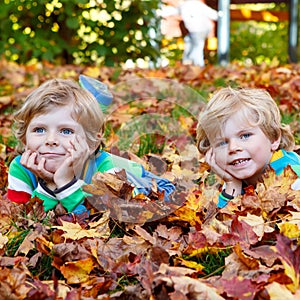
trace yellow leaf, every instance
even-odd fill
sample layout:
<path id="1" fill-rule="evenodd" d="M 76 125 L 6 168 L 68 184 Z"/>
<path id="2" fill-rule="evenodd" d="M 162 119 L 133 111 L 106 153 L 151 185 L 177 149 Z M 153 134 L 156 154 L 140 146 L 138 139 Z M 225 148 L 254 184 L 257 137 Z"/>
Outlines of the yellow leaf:
<path id="1" fill-rule="evenodd" d="M 285 270 L 285 274 L 291 278 L 292 282 L 293 283 L 289 284 L 286 285 L 289 290 L 294 293 L 297 289 L 298 289 L 299 285 L 300 274 L 297 274 L 295 268 L 286 262 L 287 261 L 282 260 L 282 264 L 283 264 Z"/>
<path id="2" fill-rule="evenodd" d="M 280 229 L 280 232 L 286 236 L 291 239 L 296 238 L 298 238 L 300 235 L 300 231 L 297 225 L 295 224 L 290 223 L 288 222 L 284 222 L 286 223 L 278 224 L 278 225 Z"/>
<path id="3" fill-rule="evenodd" d="M 79 225 L 81 224 L 68 222 L 62 220 L 62 226 L 53 226 L 53 228 L 56 228 L 61 230 L 65 232 L 65 233 L 61 235 L 66 239 L 78 240 L 82 238 L 100 238 L 104 236 L 106 236 L 106 232 L 100 232 L 99 233 L 97 229 L 84 229 Z"/>
<path id="4" fill-rule="evenodd" d="M 71 262 L 66 262 L 60 269 L 61 272 L 66 279 L 68 284 L 78 284 L 84 282 L 85 282 L 89 279 L 89 275 L 90 273 L 93 269 L 95 265 L 93 259 L 91 258 L 86 258 L 88 259 Z"/>
<path id="5" fill-rule="evenodd" d="M 110 212 L 111 211 L 107 210 L 98 221 L 94 222 L 89 222 L 89 225 L 90 229 L 94 229 L 95 230 L 100 234 L 102 234 L 101 237 L 108 238 L 110 235 L 109 221 L 110 219 Z"/>
<path id="6" fill-rule="evenodd" d="M 194 269 L 198 272 L 202 271 L 204 268 L 204 266 L 194 261 L 184 260 L 186 259 L 181 258 L 177 258 L 178 261 L 183 265 L 189 268 Z"/>
<path id="7" fill-rule="evenodd" d="M 201 224 L 201 220 L 200 219 L 197 215 L 197 211 L 194 210 L 185 206 L 183 206 L 174 212 L 175 216 L 169 216 L 168 219 L 171 222 L 176 220 L 185 221 L 189 223 L 190 223 L 190 225 L 194 226 L 198 223 L 199 224 Z"/>

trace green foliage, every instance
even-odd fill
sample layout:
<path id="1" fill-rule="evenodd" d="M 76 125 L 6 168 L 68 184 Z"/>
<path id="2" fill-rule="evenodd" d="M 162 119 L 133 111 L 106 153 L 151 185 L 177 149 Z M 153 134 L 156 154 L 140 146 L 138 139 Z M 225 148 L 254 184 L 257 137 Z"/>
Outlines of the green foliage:
<path id="1" fill-rule="evenodd" d="M 121 0 L 117 1 L 105 0 L 100 1 L 82 0 L 55 0 L 51 1 L 45 0 L 5 0 L 0 6 L 0 27 L 1 31 L 0 42 L 0 53 L 6 58 L 23 64 L 33 59 L 61 63 L 82 63 L 86 64 L 99 63 L 112 66 L 124 62 L 128 59 L 136 60 L 141 57 L 152 61 L 158 56 L 157 43 L 150 38 L 151 32 L 156 32 L 157 24 L 154 16 L 159 0 L 149 1 L 134 0 L 130 1 Z"/>
<path id="2" fill-rule="evenodd" d="M 269 65 L 275 61 L 283 64 L 288 62 L 288 22 L 273 22 L 239 21 L 231 20 L 230 27 L 230 47 L 229 51 L 230 57 L 230 61 L 235 61 L 244 63 L 249 65 L 265 63 Z M 265 11 L 287 11 L 289 6 L 285 3 L 264 3 L 259 4 L 244 4 L 236 6 L 235 9 L 239 9 L 241 8 Z M 174 60 L 181 60 L 182 56 L 182 50 L 180 50 L 180 45 L 176 44 L 178 41 L 175 40 L 171 42 L 162 50 L 162 53 L 166 58 L 170 60 L 170 65 L 174 65 Z M 205 57 L 207 64 L 217 64 L 218 60 L 217 51 L 210 51 L 206 49 L 205 52 Z M 217 86 L 223 86 L 220 82 Z"/>
<path id="3" fill-rule="evenodd" d="M 245 63 L 256 64 L 260 64 L 264 62 L 270 64 L 275 58 L 281 63 L 287 63 L 288 59 L 288 23 L 270 23 L 250 21 L 248 22 L 231 22 L 231 36 L 230 41 L 231 45 L 230 52 L 231 60 L 237 60 Z"/>

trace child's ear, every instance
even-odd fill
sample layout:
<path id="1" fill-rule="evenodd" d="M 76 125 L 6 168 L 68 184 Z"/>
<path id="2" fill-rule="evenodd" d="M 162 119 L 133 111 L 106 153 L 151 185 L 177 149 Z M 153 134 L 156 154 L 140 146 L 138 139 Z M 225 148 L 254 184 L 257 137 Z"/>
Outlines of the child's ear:
<path id="1" fill-rule="evenodd" d="M 281 134 L 276 140 L 272 142 L 271 146 L 271 150 L 274 151 L 278 150 L 281 140 Z"/>

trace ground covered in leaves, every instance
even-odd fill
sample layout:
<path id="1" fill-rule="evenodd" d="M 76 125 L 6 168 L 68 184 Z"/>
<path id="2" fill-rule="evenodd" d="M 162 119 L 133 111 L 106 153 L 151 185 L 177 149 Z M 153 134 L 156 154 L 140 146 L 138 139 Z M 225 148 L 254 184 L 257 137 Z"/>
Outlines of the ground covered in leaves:
<path id="1" fill-rule="evenodd" d="M 269 299 L 300 299 L 300 193 L 289 188 L 297 176 L 288 168 L 279 178 L 270 170 L 255 190 L 249 188 L 245 195 L 238 197 L 223 209 L 216 209 L 217 195 L 222 183 L 210 173 L 195 149 L 195 135 L 196 115 L 210 93 L 221 86 L 265 87 L 278 102 L 285 120 L 289 122 L 297 141 L 300 135 L 299 118 L 300 92 L 300 65 L 244 67 L 235 63 L 226 67 L 208 66 L 202 69 L 185 65 L 157 70 L 125 70 L 102 67 L 63 66 L 57 67 L 46 64 L 22 66 L 0 61 L 0 102 L 1 108 L 0 131 L 1 184 L 0 221 L 1 226 L 0 243 L 0 299 L 173 299 L 240 299 L 244 300 Z M 167 205 L 155 187 L 148 197 L 131 197 L 130 188 L 122 173 L 114 178 L 99 173 L 85 189 L 95 195 L 86 201 L 91 215 L 67 215 L 60 207 L 46 214 L 38 198 L 25 205 L 16 205 L 6 200 L 5 195 L 7 184 L 7 166 L 15 154 L 16 144 L 12 134 L 12 112 L 21 104 L 26 95 L 46 79 L 57 77 L 78 79 L 79 74 L 84 74 L 103 80 L 115 93 L 114 106 L 107 114 L 106 148 L 110 151 L 142 163 L 150 170 L 173 181 L 177 186 L 176 197 Z M 144 135 L 140 133 L 147 129 L 152 128 Z"/>

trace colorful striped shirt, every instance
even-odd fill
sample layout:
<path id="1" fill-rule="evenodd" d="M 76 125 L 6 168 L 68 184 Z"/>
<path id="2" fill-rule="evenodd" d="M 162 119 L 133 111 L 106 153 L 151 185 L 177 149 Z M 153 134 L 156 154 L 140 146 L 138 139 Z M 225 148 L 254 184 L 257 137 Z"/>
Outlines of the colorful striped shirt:
<path id="1" fill-rule="evenodd" d="M 8 178 L 8 191 L 7 196 L 11 201 L 19 203 L 25 203 L 35 196 L 43 200 L 44 208 L 46 212 L 52 209 L 60 202 L 69 212 L 79 213 L 78 208 L 83 209 L 85 208 L 82 206 L 84 199 L 89 195 L 82 190 L 83 185 L 91 183 L 93 175 L 97 172 L 106 172 L 113 173 L 125 169 L 127 175 L 128 181 L 132 183 L 134 187 L 134 194 L 142 193 L 147 195 L 151 191 L 153 180 L 155 180 L 159 191 L 165 191 L 165 199 L 167 200 L 169 195 L 175 190 L 175 186 L 168 180 L 160 177 L 144 169 L 142 165 L 130 160 L 100 150 L 96 155 L 87 162 L 79 180 L 75 178 L 70 183 L 60 188 L 53 191 L 49 189 L 43 181 L 38 179 L 33 173 L 20 164 L 20 160 L 21 156 L 17 156 L 10 164 Z"/>
<path id="2" fill-rule="evenodd" d="M 292 152 L 288 152 L 283 149 L 282 149 L 275 151 L 272 156 L 269 164 L 274 171 L 275 171 L 276 175 L 280 175 L 288 165 L 291 166 L 292 170 L 297 174 L 298 178 L 292 185 L 291 188 L 294 190 L 300 190 L 300 156 L 296 154 L 298 153 Z M 225 190 L 223 189 L 219 196 L 218 207 L 221 208 L 226 207 L 229 201 L 233 199 L 234 197 L 225 193 Z M 244 191 L 242 191 L 243 195 Z M 243 187 L 245 187 L 244 184 Z"/>

